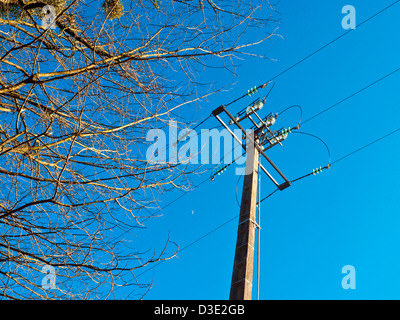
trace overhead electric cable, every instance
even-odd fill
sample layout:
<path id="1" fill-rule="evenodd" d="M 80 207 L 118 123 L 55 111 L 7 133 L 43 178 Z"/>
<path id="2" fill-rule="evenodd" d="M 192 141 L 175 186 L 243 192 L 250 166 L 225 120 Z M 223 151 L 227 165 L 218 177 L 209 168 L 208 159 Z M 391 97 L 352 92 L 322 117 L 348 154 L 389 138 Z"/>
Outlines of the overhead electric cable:
<path id="1" fill-rule="evenodd" d="M 185 196 L 192 192 L 205 183 L 205 182 L 210 181 L 210 178 L 208 177 L 196 185 L 191 189 L 185 192 L 176 198 L 166 204 L 153 213 L 153 215 L 154 215 L 162 211 Z M 135 228 L 137 226 L 133 226 L 126 230 L 122 233 L 113 239 L 116 240 L 118 239 L 129 232 Z M 236 147 L 226 153 L 222 158 L 220 162 L 223 163 L 224 159 L 230 154 L 234 152 L 237 149 L 235 148 L 242 147 L 238 144 Z M 231 165 L 239 159 L 243 155 L 240 155 L 231 162 L 229 164 L 225 165 L 225 169 Z M 208 169 L 205 171 L 214 170 L 220 165 L 217 165 Z M 150 218 L 151 217 L 146 217 L 142 222 L 142 223 Z M 211 160 L 212 156 L 211 156 L 209 160 Z"/>
<path id="2" fill-rule="evenodd" d="M 327 144 L 322 139 L 317 136 L 316 135 L 305 132 L 299 131 L 293 131 L 293 133 L 298 134 L 300 134 L 310 136 L 314 138 L 319 140 L 326 148 L 328 153 L 329 160 L 328 161 L 327 167 L 329 167 L 331 163 L 331 153 L 329 148 Z"/>
<path id="3" fill-rule="evenodd" d="M 291 66 L 278 74 L 268 81 L 272 81 L 279 77 L 287 72 L 316 54 L 324 49 L 355 30 L 368 22 L 376 17 L 389 9 L 395 5 L 400 2 L 400 0 L 397 0 L 392 3 L 386 7 L 374 14 L 359 24 L 357 25 L 355 29 L 350 29 L 344 33 L 337 37 L 332 40 L 315 51 L 308 55 Z"/>
<path id="4" fill-rule="evenodd" d="M 350 29 L 344 33 L 330 41 L 313 52 L 295 63 L 271 78 L 266 82 L 258 86 L 256 86 L 249 90 L 246 93 L 227 104 L 224 105 L 226 107 L 256 92 L 260 89 L 265 88 L 269 83 L 291 70 L 297 66 L 315 55 L 321 51 L 347 35 L 365 24 L 381 14 L 391 8 L 395 5 L 400 2 L 400 0 L 397 0 L 392 3 L 360 23 L 356 27 L 356 29 Z"/>
<path id="5" fill-rule="evenodd" d="M 351 152 L 332 162 L 328 165 L 324 167 L 320 167 L 320 172 L 325 169 L 328 169 L 333 165 L 353 155 L 378 142 L 391 136 L 396 133 L 400 131 L 400 127 L 391 132 L 371 142 L 366 144 L 359 148 Z M 293 180 L 290 182 L 292 183 L 296 182 L 312 175 L 315 175 L 316 173 L 315 169 L 311 172 L 303 176 Z"/>
<path id="6" fill-rule="evenodd" d="M 353 97 L 361 93 L 376 84 L 380 82 L 394 74 L 400 71 L 400 67 L 380 78 L 371 83 L 359 90 L 336 103 L 324 109 L 306 120 L 302 122 L 302 126 L 303 125 L 308 122 L 321 115 L 331 109 L 339 105 Z"/>
<path id="7" fill-rule="evenodd" d="M 239 214 L 240 215 L 236 215 L 228 220 L 219 225 L 215 228 L 201 236 L 197 238 L 181 249 L 180 248 L 179 252 L 184 252 L 182 251 L 186 250 L 195 244 L 214 233 L 219 230 L 226 225 L 235 220 L 241 215 Z M 141 273 L 137 276 L 135 277 L 137 278 L 146 273 L 152 269 L 153 269 L 162 263 L 166 261 L 167 260 L 162 260 L 150 267 Z M 273 195 L 278 189 L 273 192 L 264 198 L 263 200 L 265 200 Z M 128 297 L 136 290 L 134 290 L 126 297 Z"/>
<path id="8" fill-rule="evenodd" d="M 351 152 L 332 162 L 331 165 L 335 164 L 349 157 L 354 154 L 359 152 L 368 147 L 382 140 L 387 138 L 392 135 L 400 131 L 400 127 L 391 132 L 371 142 Z"/>

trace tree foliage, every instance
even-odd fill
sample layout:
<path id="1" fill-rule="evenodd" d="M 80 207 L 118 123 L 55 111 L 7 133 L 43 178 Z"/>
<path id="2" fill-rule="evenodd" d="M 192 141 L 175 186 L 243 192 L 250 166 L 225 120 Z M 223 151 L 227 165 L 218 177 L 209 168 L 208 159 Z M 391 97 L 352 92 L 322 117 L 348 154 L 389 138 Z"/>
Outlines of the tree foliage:
<path id="1" fill-rule="evenodd" d="M 267 39 L 272 35 L 269 24 L 272 10 L 268 2 L 256 1 L 169 0 L 105 1 L 50 0 L 42 1 L 2 0 L 0 5 L 0 180 L 2 185 L 0 193 L 0 297 L 11 299 L 80 299 L 113 297 L 116 287 L 125 285 L 136 286 L 138 295 L 144 294 L 151 284 L 142 283 L 136 276 L 138 270 L 154 262 L 174 257 L 177 247 L 163 243 L 160 250 L 141 252 L 136 244 L 135 230 L 141 228 L 157 207 L 159 195 L 174 188 L 188 188 L 188 170 L 174 163 L 155 164 L 146 160 L 146 134 L 149 129 L 162 127 L 171 119 L 176 119 L 179 109 L 192 107 L 214 91 L 199 81 L 201 73 L 211 65 L 234 70 L 235 58 L 244 55 L 246 49 Z M 51 290 L 42 285 L 48 268 L 55 271 L 55 287 Z M 55 7 L 54 28 L 45 27 L 49 12 L 43 9 L 47 4 Z M 252 27 L 252 36 L 242 37 Z"/>

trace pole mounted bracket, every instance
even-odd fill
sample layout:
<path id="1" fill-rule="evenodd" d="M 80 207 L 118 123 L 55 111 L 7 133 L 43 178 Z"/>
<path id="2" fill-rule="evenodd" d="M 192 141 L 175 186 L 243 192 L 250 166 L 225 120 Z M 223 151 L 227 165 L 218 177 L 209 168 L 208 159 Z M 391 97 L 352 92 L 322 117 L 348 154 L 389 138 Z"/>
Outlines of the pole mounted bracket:
<path id="1" fill-rule="evenodd" d="M 280 191 L 281 191 L 291 186 L 291 182 L 289 181 L 285 181 L 285 182 L 279 185 L 278 187 Z"/>
<path id="2" fill-rule="evenodd" d="M 262 120 L 260 116 L 258 116 L 257 112 L 257 108 L 253 107 L 261 100 L 257 99 L 253 104 L 253 105 L 246 108 L 246 112 L 243 111 L 239 113 L 237 117 L 235 117 L 228 111 L 224 105 L 218 107 L 211 113 L 233 137 L 243 148 L 246 152 L 246 147 L 242 140 L 237 136 L 221 118 L 221 114 L 224 113 L 227 115 L 230 120 L 229 124 L 234 125 L 242 131 L 244 139 L 248 137 L 248 130 L 247 132 L 240 122 L 246 119 L 250 120 L 252 124 L 257 124 L 251 117 L 252 115 L 256 116 L 259 120 Z M 279 189 L 279 190 L 283 190 L 289 187 L 291 183 L 279 169 L 265 153 L 263 147 L 259 143 L 261 134 L 262 135 L 270 134 L 270 139 L 276 139 L 276 144 L 281 144 L 277 136 L 279 133 L 277 132 L 275 136 L 268 126 L 264 125 L 265 128 L 260 127 L 253 131 L 254 135 L 254 145 L 262 156 L 269 164 L 279 175 L 284 181 L 282 184 L 278 183 L 274 177 L 268 172 L 264 166 L 260 162 L 260 167 L 262 170 Z"/>
<path id="3" fill-rule="evenodd" d="M 227 109 L 222 105 L 216 108 L 216 109 L 212 111 L 212 115 L 215 116 L 216 116 L 225 111 Z"/>

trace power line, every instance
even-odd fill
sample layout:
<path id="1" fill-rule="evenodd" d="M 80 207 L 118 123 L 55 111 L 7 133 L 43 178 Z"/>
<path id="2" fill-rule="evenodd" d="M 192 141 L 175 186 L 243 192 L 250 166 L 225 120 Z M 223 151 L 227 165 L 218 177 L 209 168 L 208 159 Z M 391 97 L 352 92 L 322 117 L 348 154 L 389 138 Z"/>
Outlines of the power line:
<path id="1" fill-rule="evenodd" d="M 180 248 L 179 252 L 183 252 L 185 250 L 189 248 L 198 242 L 212 234 L 220 229 L 226 225 L 239 217 L 239 215 L 237 215 L 232 218 L 226 221 L 212 230 L 201 236 L 190 243 L 181 249 Z M 166 260 L 161 260 L 155 265 L 149 268 L 138 275 L 137 277 L 139 277 L 145 273 L 156 267 L 160 264 L 164 262 Z"/>
<path id="2" fill-rule="evenodd" d="M 396 0 L 396 1 L 392 3 L 376 13 L 357 25 L 355 29 L 350 29 L 344 33 L 325 44 L 305 57 L 301 59 L 292 65 L 274 76 L 264 83 L 253 88 L 249 90 L 241 96 L 224 105 L 226 107 L 248 96 L 250 96 L 259 90 L 264 88 L 270 83 L 279 77 L 291 70 L 305 61 L 309 59 L 318 53 L 334 43 L 365 24 L 389 9 L 395 5 L 400 2 L 400 0 Z M 267 97 L 273 88 L 273 86 L 267 95 Z"/>
<path id="3" fill-rule="evenodd" d="M 326 48 L 355 30 L 357 29 L 350 29 L 348 31 L 335 38 L 319 48 L 310 54 L 298 61 L 289 67 L 268 80 L 268 81 L 258 86 L 257 86 L 250 90 L 245 94 L 225 105 L 226 107 L 257 91 L 258 89 L 262 89 L 266 87 L 269 83 L 291 70 L 297 66 L 315 55 Z M 356 26 L 358 28 L 362 26 L 376 17 L 389 9 L 395 5 L 400 2 L 400 0 L 396 0 L 396 1 L 374 14 Z"/>
<path id="4" fill-rule="evenodd" d="M 359 148 L 358 148 L 351 152 L 347 154 L 332 162 L 328 165 L 324 167 L 322 167 L 323 171 L 325 169 L 330 169 L 331 166 L 357 153 L 374 144 L 387 138 L 400 131 L 400 127 L 391 132 L 373 141 L 366 144 Z M 315 170 L 312 171 L 314 172 L 311 172 L 303 176 L 298 178 L 291 181 L 291 183 L 293 183 L 308 177 L 312 175 L 315 175 Z"/>
<path id="5" fill-rule="evenodd" d="M 191 189 L 187 191 L 160 208 L 155 212 L 152 214 L 154 215 L 162 211 L 185 196 L 192 192 L 202 185 L 208 181 L 210 181 L 210 178 L 206 178 Z M 239 143 L 236 147 L 226 153 L 225 154 L 220 161 L 222 163 L 227 156 L 234 152 L 237 148 L 242 146 L 240 146 Z M 132 227 L 125 231 L 121 234 L 114 238 L 115 241 L 132 230 L 137 226 L 132 226 Z M 226 168 L 230 166 L 243 156 L 241 155 L 240 155 L 228 164 L 224 166 Z M 218 164 L 212 168 L 208 168 L 206 171 L 214 170 L 220 165 Z M 150 218 L 151 217 L 147 217 L 141 222 L 144 222 Z M 213 158 L 212 154 L 209 159 L 209 161 Z"/>
<path id="6" fill-rule="evenodd" d="M 288 68 L 278 74 L 269 80 L 271 81 L 279 77 L 287 72 L 316 54 L 324 49 L 355 30 L 356 29 L 349 29 L 348 31 L 337 37 L 321 47 L 304 58 L 300 60 Z M 365 24 L 376 17 L 395 5 L 396 4 L 400 2 L 400 0 L 397 0 L 383 9 L 373 15 L 362 22 L 355 27 L 358 28 Z"/>
<path id="7" fill-rule="evenodd" d="M 302 122 L 302 126 L 303 125 L 308 122 L 321 115 L 331 109 L 339 105 L 353 97 L 359 94 L 378 83 L 391 76 L 399 71 L 400 71 L 400 67 L 378 79 L 359 90 L 336 103 L 324 109 L 306 120 Z"/>
<path id="8" fill-rule="evenodd" d="M 334 161 L 333 161 L 331 165 L 335 164 L 347 158 L 356 153 L 357 153 L 370 146 L 400 131 L 400 127 L 391 132 L 371 142 L 349 153 Z"/>
<path id="9" fill-rule="evenodd" d="M 240 215 L 235 215 L 235 216 L 224 222 L 205 234 L 196 239 L 181 249 L 180 248 L 179 252 L 184 252 L 182 251 L 186 250 L 195 244 L 214 233 L 224 227 L 224 226 L 237 219 Z M 162 263 L 166 261 L 167 260 L 162 260 L 150 267 L 141 273 L 135 278 L 137 278 L 160 265 Z M 270 194 L 261 201 L 263 201 L 272 196 L 275 192 L 279 190 L 280 189 L 276 189 L 275 191 Z M 125 298 L 127 298 L 136 290 L 134 290 Z"/>
<path id="10" fill-rule="evenodd" d="M 310 54 L 298 61 L 294 64 L 279 73 L 266 82 L 256 87 L 256 90 L 264 88 L 271 82 L 292 69 L 303 62 L 307 60 L 324 49 L 337 41 L 355 30 L 356 29 L 350 29 L 341 35 L 330 41 Z M 358 94 L 379 82 L 392 75 L 400 70 L 399 68 L 364 88 L 334 105 L 324 110 L 318 114 L 304 121 L 303 124 L 307 122 L 332 108 L 341 103 Z M 376 13 L 371 16 L 356 26 L 358 28 L 370 21 L 376 17 L 389 9 L 395 5 L 400 2 L 400 0 L 396 0 L 396 1 L 392 3 Z M 245 97 L 251 95 L 247 93 L 243 95 L 224 105 L 227 106 L 226 107 L 240 100 Z M 211 114 L 193 128 L 190 130 L 194 130 L 211 118 L 212 115 Z M 267 95 L 268 96 L 274 87 L 275 83 L 274 83 Z"/>
<path id="11" fill-rule="evenodd" d="M 331 154 L 330 149 L 326 143 L 322 139 L 317 136 L 306 132 L 298 131 L 293 131 L 293 133 L 298 134 L 300 134 L 310 136 L 318 140 L 324 145 L 327 150 L 328 155 L 329 159 L 328 164 L 327 166 L 329 167 L 331 163 Z"/>

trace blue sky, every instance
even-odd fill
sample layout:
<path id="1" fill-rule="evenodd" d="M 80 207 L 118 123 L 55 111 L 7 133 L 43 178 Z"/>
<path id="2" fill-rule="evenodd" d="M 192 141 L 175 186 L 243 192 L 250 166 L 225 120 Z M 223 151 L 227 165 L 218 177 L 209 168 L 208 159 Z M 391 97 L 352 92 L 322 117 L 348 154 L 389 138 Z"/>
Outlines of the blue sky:
<path id="1" fill-rule="evenodd" d="M 400 299 L 400 267 L 400 221 L 399 186 L 400 134 L 396 134 L 336 164 L 328 171 L 301 181 L 263 202 L 261 209 L 261 262 L 260 299 Z M 295 104 L 302 105 L 304 120 L 400 67 L 400 42 L 398 37 L 400 8 L 399 3 L 277 79 L 273 90 L 262 113 L 276 112 Z M 234 84 L 230 90 L 211 99 L 193 114 L 193 119 L 206 118 L 214 108 L 236 98 L 252 86 L 261 84 L 344 32 L 341 23 L 343 6 L 350 4 L 357 9 L 358 24 L 394 1 L 327 1 L 307 0 L 303 1 L 283 1 L 276 6 L 282 17 L 278 32 L 282 37 L 275 37 L 252 51 L 268 55 L 270 60 L 249 58 L 240 62 Z M 235 220 L 177 255 L 176 259 L 168 260 L 139 277 L 144 282 L 154 281 L 154 286 L 145 299 L 227 299 L 229 295 L 238 220 Z M 302 126 L 301 130 L 316 135 L 325 141 L 329 147 L 333 161 L 399 127 L 400 73 L 388 78 Z M 168 236 L 182 248 L 238 214 L 239 210 L 235 197 L 235 191 L 238 179 L 232 167 L 224 174 L 198 188 L 163 211 L 163 217 L 149 221 L 147 230 L 137 232 L 137 240 L 145 247 L 161 248 Z M 294 179 L 327 162 L 327 154 L 322 143 L 307 136 L 291 134 L 282 147 L 272 149 L 270 156 L 289 179 Z M 356 272 L 356 290 L 344 290 L 341 286 L 344 265 L 354 265 Z M 297 124 L 298 113 L 294 110 L 278 119 L 277 127 Z M 274 190 L 274 186 L 263 174 L 261 191 L 264 196 Z M 179 190 L 163 195 L 162 204 L 166 204 L 180 195 Z M 123 288 L 116 292 L 118 298 L 125 298 L 133 288 Z M 239 112 L 249 100 L 231 106 L 231 113 Z M 204 124 L 203 128 L 210 128 L 219 124 L 213 119 Z M 204 73 L 204 82 L 214 78 L 216 74 Z M 193 177 L 194 182 L 205 180 L 205 175 Z M 237 194 L 240 200 L 242 185 L 240 181 Z"/>

